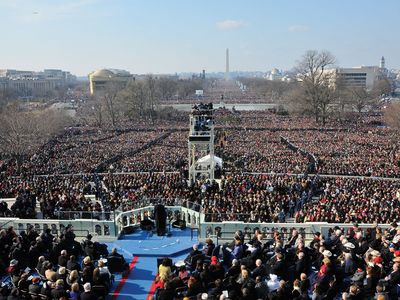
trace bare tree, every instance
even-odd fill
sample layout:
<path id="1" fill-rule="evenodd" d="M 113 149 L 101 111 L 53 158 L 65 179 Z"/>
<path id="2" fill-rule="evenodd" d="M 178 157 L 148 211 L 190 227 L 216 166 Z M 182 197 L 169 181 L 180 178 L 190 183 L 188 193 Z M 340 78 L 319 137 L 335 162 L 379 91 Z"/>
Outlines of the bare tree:
<path id="1" fill-rule="evenodd" d="M 145 115 L 146 97 L 147 93 L 145 83 L 144 81 L 134 81 L 129 84 L 126 88 L 119 93 L 119 98 L 121 102 L 126 108 L 125 112 L 127 116 L 131 118 L 142 117 Z"/>
<path id="2" fill-rule="evenodd" d="M 104 91 L 101 91 L 99 97 L 104 106 L 105 111 L 110 121 L 112 126 L 114 127 L 116 126 L 122 111 L 121 104 L 119 100 L 118 94 L 124 87 L 121 83 L 117 82 L 110 82 L 106 87 Z"/>
<path id="3" fill-rule="evenodd" d="M 400 129 L 400 103 L 398 102 L 394 102 L 396 103 L 392 103 L 385 109 L 384 113 L 384 117 L 385 121 L 389 126 L 394 128 L 396 129 Z"/>
<path id="4" fill-rule="evenodd" d="M 348 92 L 349 98 L 349 102 L 353 109 L 354 109 L 359 113 L 360 113 L 366 108 L 372 104 L 373 104 L 373 98 L 369 92 L 365 89 L 361 87 L 350 87 L 348 88 L 349 94 Z"/>
<path id="5" fill-rule="evenodd" d="M 158 92 L 159 92 L 162 101 L 163 100 L 168 100 L 170 99 L 176 94 L 177 90 L 177 82 L 171 78 L 167 78 L 163 77 L 163 78 L 158 79 L 156 83 Z"/>
<path id="6" fill-rule="evenodd" d="M 94 96 L 90 96 L 87 101 L 80 106 L 78 112 L 78 119 L 83 123 L 89 125 L 94 125 L 98 127 L 103 127 L 105 123 L 105 110 L 104 103 L 101 101 L 99 97 Z"/>
<path id="7" fill-rule="evenodd" d="M 1 152 L 16 159 L 18 166 L 25 155 L 30 155 L 39 149 L 39 147 L 58 134 L 70 123 L 70 119 L 61 111 L 56 111 L 51 109 L 31 111 L 24 111 L 17 105 L 12 105 L 3 110 L 1 114 L 2 123 L 0 121 L 0 146 Z"/>
<path id="8" fill-rule="evenodd" d="M 334 89 L 334 83 L 336 76 L 336 72 L 333 70 L 327 70 L 334 66 L 335 60 L 332 54 L 326 51 L 319 52 L 315 50 L 309 50 L 304 55 L 295 69 L 296 76 L 301 82 L 301 87 L 304 93 L 304 105 L 305 110 L 311 110 L 317 122 L 320 121 L 325 124 L 330 105 L 335 99 L 333 91 Z"/>
<path id="9" fill-rule="evenodd" d="M 388 78 L 386 77 L 383 78 L 375 82 L 372 89 L 371 94 L 372 96 L 377 98 L 391 94 L 392 90 L 393 90 L 392 85 L 392 84 Z"/>

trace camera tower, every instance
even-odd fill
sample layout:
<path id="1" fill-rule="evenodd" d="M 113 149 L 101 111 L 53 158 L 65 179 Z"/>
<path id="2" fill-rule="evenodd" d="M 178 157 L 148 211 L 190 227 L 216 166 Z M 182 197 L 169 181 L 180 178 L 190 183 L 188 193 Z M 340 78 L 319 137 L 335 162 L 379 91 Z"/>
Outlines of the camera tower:
<path id="1" fill-rule="evenodd" d="M 188 155 L 189 177 L 189 184 L 192 185 L 199 178 L 207 178 L 212 181 L 214 178 L 215 165 L 214 154 L 214 131 L 213 108 L 212 104 L 196 104 L 193 108 L 190 114 L 190 128 L 188 140 Z"/>

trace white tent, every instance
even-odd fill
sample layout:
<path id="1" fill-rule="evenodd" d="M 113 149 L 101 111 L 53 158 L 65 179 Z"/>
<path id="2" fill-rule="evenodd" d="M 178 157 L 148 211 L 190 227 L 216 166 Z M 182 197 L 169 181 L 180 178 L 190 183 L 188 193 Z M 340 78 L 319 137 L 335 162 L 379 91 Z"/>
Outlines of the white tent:
<path id="1" fill-rule="evenodd" d="M 207 166 L 211 164 L 211 159 L 210 154 L 207 155 L 199 159 L 197 162 L 198 165 Z M 221 169 L 222 167 L 222 160 L 221 158 L 214 155 L 214 159 L 215 165 L 218 165 Z"/>

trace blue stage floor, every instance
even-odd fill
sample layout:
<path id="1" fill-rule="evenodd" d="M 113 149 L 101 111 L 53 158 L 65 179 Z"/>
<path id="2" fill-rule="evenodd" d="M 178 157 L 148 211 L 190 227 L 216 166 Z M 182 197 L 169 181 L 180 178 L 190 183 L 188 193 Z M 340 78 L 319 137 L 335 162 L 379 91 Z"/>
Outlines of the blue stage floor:
<path id="1" fill-rule="evenodd" d="M 114 295 L 113 300 L 117 299 L 130 300 L 142 300 L 146 299 L 153 283 L 157 270 L 157 257 L 168 257 L 172 258 L 174 263 L 179 260 L 183 260 L 186 255 L 191 251 L 193 244 L 198 243 L 197 236 L 197 231 L 194 231 L 192 236 L 191 229 L 182 230 L 176 229 L 171 229 L 171 237 L 152 235 L 140 230 L 132 234 L 126 235 L 121 239 L 107 244 L 110 252 L 114 246 L 125 258 L 127 262 L 131 262 L 134 257 L 137 257 L 137 261 L 128 277 L 121 282 L 121 274 L 117 274 L 113 289 L 111 291 L 109 300 L 120 283 L 118 295 Z"/>

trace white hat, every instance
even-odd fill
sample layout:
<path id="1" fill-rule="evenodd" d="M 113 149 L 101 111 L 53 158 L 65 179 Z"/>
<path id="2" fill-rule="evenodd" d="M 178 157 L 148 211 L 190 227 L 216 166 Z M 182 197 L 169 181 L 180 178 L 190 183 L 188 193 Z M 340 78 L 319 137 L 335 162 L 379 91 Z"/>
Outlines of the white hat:
<path id="1" fill-rule="evenodd" d="M 329 257 L 333 256 L 332 255 L 331 251 L 327 250 L 324 250 L 322 254 L 325 256 Z"/>
<path id="2" fill-rule="evenodd" d="M 381 255 L 379 251 L 375 250 L 373 250 L 373 252 L 372 250 L 370 254 L 373 256 L 380 256 Z"/>
<path id="3" fill-rule="evenodd" d="M 344 247 L 350 249 L 354 249 L 355 247 L 355 245 L 353 243 L 349 242 L 348 242 L 344 244 Z"/>
<path id="4" fill-rule="evenodd" d="M 17 265 L 18 263 L 19 262 L 15 259 L 12 259 L 10 262 L 10 266 L 12 266 L 12 267 Z"/>
<path id="5" fill-rule="evenodd" d="M 180 267 L 185 265 L 185 263 L 182 259 L 181 261 L 177 261 L 175 264 L 176 267 Z"/>
<path id="6" fill-rule="evenodd" d="M 88 282 L 83 285 L 85 293 L 86 292 L 90 292 L 91 290 L 91 284 Z"/>
<path id="7" fill-rule="evenodd" d="M 279 281 L 277 279 L 278 276 L 274 274 L 270 274 L 270 280 L 267 281 L 267 285 L 270 291 L 273 291 L 278 289 L 280 284 L 279 285 Z"/>
<path id="8" fill-rule="evenodd" d="M 208 294 L 206 293 L 202 293 L 201 295 L 201 299 L 203 300 L 207 300 L 208 298 Z"/>
<path id="9" fill-rule="evenodd" d="M 273 281 L 277 281 L 278 276 L 275 274 L 270 274 L 270 280 Z"/>

